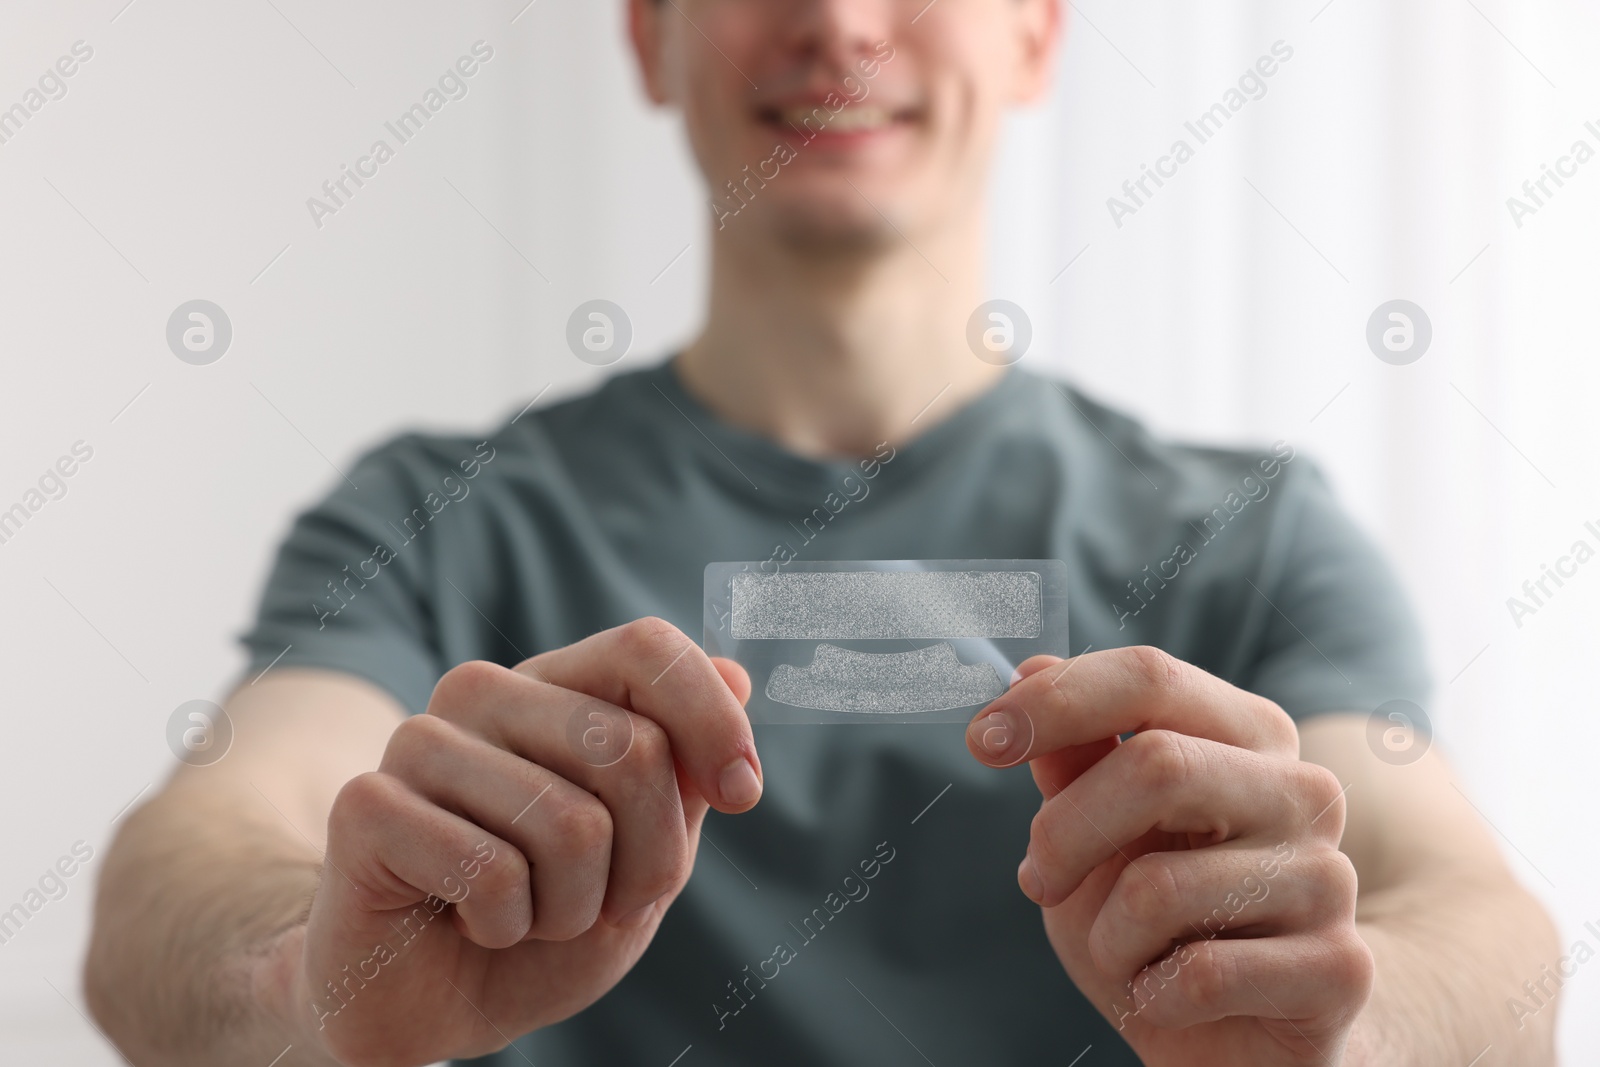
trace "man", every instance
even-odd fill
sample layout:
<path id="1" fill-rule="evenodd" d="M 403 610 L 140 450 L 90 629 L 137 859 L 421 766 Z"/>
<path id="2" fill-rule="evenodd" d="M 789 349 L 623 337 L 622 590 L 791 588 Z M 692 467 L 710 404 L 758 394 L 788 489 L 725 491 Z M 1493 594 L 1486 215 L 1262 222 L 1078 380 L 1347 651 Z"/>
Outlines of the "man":
<path id="1" fill-rule="evenodd" d="M 1388 701 L 1425 699 L 1421 645 L 1394 580 L 1290 443 L 1248 454 L 1170 445 L 1061 385 L 974 357 L 966 327 L 982 299 L 983 185 L 1002 111 L 1044 91 L 1060 33 L 1058 0 L 631 0 L 632 38 L 650 98 L 678 108 L 714 196 L 711 304 L 701 335 L 666 365 L 619 375 L 594 394 L 523 415 L 487 437 L 406 436 L 375 451 L 290 534 L 247 642 L 259 677 L 230 698 L 234 750 L 212 767 L 183 769 L 126 823 L 106 862 L 86 977 L 95 1017 L 136 1064 L 424 1064 L 449 1057 L 483 1063 L 1044 1063 L 1198 1065 L 1549 1064 L 1554 1011 L 1512 1020 L 1502 1004 L 1557 951 L 1548 918 L 1514 880 L 1435 753 L 1403 758 L 1368 740 L 1369 715 Z M 698 648 L 703 566 L 713 560 L 1059 558 L 1068 565 L 1073 658 L 1034 657 L 970 726 L 751 726 L 746 672 Z"/>

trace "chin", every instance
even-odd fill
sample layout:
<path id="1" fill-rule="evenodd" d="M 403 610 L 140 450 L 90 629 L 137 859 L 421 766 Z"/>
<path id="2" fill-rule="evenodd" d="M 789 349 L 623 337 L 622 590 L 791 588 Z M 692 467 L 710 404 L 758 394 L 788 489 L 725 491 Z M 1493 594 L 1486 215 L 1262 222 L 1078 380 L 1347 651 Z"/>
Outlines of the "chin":
<path id="1" fill-rule="evenodd" d="M 849 220 L 833 217 L 790 214 L 777 221 L 773 228 L 781 244 L 791 249 L 816 254 L 853 254 L 878 251 L 889 247 L 899 239 L 892 228 L 876 217 L 870 220 Z"/>
<path id="2" fill-rule="evenodd" d="M 822 197 L 802 203 L 771 204 L 767 224 L 770 231 L 787 247 L 807 250 L 849 252 L 870 251 L 889 246 L 900 240 L 894 228 L 854 191 L 846 189 L 847 198 Z"/>

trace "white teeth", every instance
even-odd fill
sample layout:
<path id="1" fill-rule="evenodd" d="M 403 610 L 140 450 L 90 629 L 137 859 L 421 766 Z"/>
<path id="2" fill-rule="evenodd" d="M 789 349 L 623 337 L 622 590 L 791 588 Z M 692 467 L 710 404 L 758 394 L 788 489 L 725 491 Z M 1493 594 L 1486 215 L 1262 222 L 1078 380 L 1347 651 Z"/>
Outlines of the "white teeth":
<path id="1" fill-rule="evenodd" d="M 814 130 L 829 129 L 842 132 L 853 132 L 878 128 L 889 125 L 893 120 L 892 114 L 884 108 L 864 105 L 848 104 L 835 115 L 825 106 L 810 108 L 799 107 L 783 109 L 780 114 L 783 121 L 800 128 L 809 128 Z"/>

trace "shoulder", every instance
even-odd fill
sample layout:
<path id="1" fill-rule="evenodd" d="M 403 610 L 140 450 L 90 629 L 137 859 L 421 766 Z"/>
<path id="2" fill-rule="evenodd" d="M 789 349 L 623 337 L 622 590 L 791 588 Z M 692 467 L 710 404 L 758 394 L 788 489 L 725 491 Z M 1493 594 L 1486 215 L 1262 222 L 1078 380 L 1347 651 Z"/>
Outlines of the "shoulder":
<path id="1" fill-rule="evenodd" d="M 1160 435 L 1135 416 L 1097 400 L 1065 382 L 1035 374 L 1031 395 L 1038 397 L 1046 420 L 1062 437 L 1068 455 L 1067 476 L 1099 506 L 1117 513 L 1119 518 L 1164 516 L 1178 522 L 1230 522 L 1250 509 L 1262 517 L 1281 518 L 1299 496 L 1327 494 L 1326 482 L 1314 463 L 1286 439 L 1225 446 L 1177 440 Z"/>
<path id="2" fill-rule="evenodd" d="M 350 477 L 364 489 L 363 474 L 384 489 L 415 489 L 441 484 L 446 477 L 455 482 L 481 480 L 486 484 L 503 479 L 513 471 L 527 471 L 529 464 L 544 465 L 561 462 L 565 453 L 582 452 L 601 439 L 612 439 L 629 424 L 628 415 L 649 371 L 633 371 L 612 376 L 597 385 L 542 404 L 540 395 L 521 403 L 499 421 L 471 431 L 434 432 L 412 429 L 389 437 L 361 454 Z"/>

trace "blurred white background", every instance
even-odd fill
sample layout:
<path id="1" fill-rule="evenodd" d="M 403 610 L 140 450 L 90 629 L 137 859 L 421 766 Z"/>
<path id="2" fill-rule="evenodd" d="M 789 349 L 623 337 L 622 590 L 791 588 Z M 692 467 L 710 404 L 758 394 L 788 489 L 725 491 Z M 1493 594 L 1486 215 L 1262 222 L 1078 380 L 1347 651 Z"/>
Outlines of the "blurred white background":
<path id="1" fill-rule="evenodd" d="M 326 491 L 363 447 L 404 426 L 478 427 L 596 380 L 563 344 L 566 317 L 579 302 L 604 296 L 629 311 L 637 337 L 623 368 L 662 356 L 698 322 L 710 214 L 672 118 L 644 107 L 622 42 L 621 0 L 318 4 L 305 0 L 58 0 L 0 12 L 0 109 L 11 107 L 79 40 L 93 55 L 0 146 L 0 511 L 17 502 L 79 440 L 94 454 L 0 549 L 0 639 L 5 747 L 0 758 L 0 911 L 19 901 L 78 840 L 96 857 L 0 948 L 0 1062 L 91 1066 L 119 1062 L 82 1015 L 78 976 L 93 886 L 116 816 L 172 766 L 164 724 L 181 702 L 222 696 L 243 665 L 234 638 L 249 618 L 270 556 L 294 512 Z M 1324 464 L 1353 511 L 1390 552 L 1426 621 L 1438 688 L 1430 712 L 1461 789 L 1494 825 L 1517 872 L 1558 914 L 1564 943 L 1600 947 L 1600 859 L 1582 829 L 1596 810 L 1600 732 L 1590 671 L 1600 632 L 1600 560 L 1584 566 L 1518 627 L 1505 602 L 1581 539 L 1600 546 L 1600 482 L 1594 474 L 1600 158 L 1581 167 L 1518 227 L 1506 201 L 1581 140 L 1600 150 L 1599 12 L 1580 2 L 1305 0 L 1197 5 L 1079 0 L 1053 100 L 1015 121 L 995 181 L 991 293 L 1027 308 L 1036 330 L 1028 365 L 1065 375 L 1170 434 L 1223 441 L 1286 439 Z M 481 39 L 494 53 L 453 100 L 335 215 L 315 223 L 305 204 Z M 1119 228 L 1106 203 L 1281 40 L 1294 52 L 1254 99 Z M 217 302 L 233 321 L 232 348 L 209 367 L 179 362 L 163 336 L 170 312 L 195 297 Z M 1432 319 L 1433 346 L 1410 366 L 1381 363 L 1364 340 L 1373 309 L 1396 297 L 1417 302 Z M 1566 983 L 1562 1046 L 1573 1063 L 1600 1047 L 1600 964 L 1582 968 Z"/>

